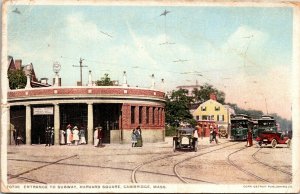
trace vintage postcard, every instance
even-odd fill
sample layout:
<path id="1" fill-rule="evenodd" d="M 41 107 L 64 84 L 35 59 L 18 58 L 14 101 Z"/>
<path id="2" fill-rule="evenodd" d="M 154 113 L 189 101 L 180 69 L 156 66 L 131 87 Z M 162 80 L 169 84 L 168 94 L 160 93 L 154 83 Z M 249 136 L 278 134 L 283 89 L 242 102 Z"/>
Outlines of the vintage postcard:
<path id="1" fill-rule="evenodd" d="M 80 0 L 58 1 L 7 0 L 2 2 L 1 108 L 1 192 L 8 193 L 157 193 L 299 193 L 299 125 L 300 19 L 300 4 L 296 1 L 128 1 Z"/>

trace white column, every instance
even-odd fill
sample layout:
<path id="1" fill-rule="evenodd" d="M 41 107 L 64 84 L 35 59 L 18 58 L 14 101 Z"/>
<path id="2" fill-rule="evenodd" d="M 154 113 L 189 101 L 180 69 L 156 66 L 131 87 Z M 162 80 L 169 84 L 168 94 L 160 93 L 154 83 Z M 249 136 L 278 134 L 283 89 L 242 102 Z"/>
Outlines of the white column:
<path id="1" fill-rule="evenodd" d="M 25 89 L 30 89 L 31 88 L 30 79 L 30 75 L 25 76 L 27 77 L 27 81 L 26 84 Z"/>
<path id="2" fill-rule="evenodd" d="M 93 144 L 93 103 L 88 103 L 88 116 L 87 114 L 88 120 L 87 126 L 88 136 L 88 142 L 86 143 L 91 144 Z"/>
<path id="3" fill-rule="evenodd" d="M 122 86 L 124 87 L 128 87 L 127 80 L 127 78 L 126 71 L 123 71 L 123 81 Z"/>
<path id="4" fill-rule="evenodd" d="M 59 77 L 58 73 L 55 73 L 55 80 L 54 87 L 58 87 L 59 85 Z"/>
<path id="5" fill-rule="evenodd" d="M 54 104 L 54 143 L 55 145 L 59 145 L 59 139 L 60 123 L 60 108 L 58 103 L 56 104 Z"/>
<path id="6" fill-rule="evenodd" d="M 24 106 L 26 106 L 26 145 L 31 145 L 31 107 L 29 104 Z"/>
<path id="7" fill-rule="evenodd" d="M 91 70 L 89 71 L 88 80 L 88 86 L 92 86 L 92 77 Z"/>

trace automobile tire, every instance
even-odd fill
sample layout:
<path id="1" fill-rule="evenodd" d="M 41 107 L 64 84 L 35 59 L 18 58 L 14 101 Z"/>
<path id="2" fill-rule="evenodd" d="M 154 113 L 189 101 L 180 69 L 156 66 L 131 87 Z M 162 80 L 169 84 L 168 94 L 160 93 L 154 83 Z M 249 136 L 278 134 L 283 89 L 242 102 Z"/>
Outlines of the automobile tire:
<path id="1" fill-rule="evenodd" d="M 271 142 L 272 149 L 273 148 L 275 148 L 277 144 L 276 138 L 275 140 L 274 138 Z"/>
<path id="2" fill-rule="evenodd" d="M 291 146 L 291 140 L 289 138 L 286 143 L 287 144 L 287 148 L 290 148 Z"/>
<path id="3" fill-rule="evenodd" d="M 258 142 L 258 144 L 261 148 L 262 146 L 262 142 L 260 142 L 262 141 Z"/>

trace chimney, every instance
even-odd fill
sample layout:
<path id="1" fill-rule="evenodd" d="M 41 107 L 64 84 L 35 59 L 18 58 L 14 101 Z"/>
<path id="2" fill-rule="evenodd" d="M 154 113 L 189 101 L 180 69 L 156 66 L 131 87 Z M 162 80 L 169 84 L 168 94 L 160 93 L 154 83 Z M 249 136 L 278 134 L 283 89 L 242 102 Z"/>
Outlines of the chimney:
<path id="1" fill-rule="evenodd" d="M 216 97 L 215 93 L 210 93 L 210 99 L 213 100 L 217 101 L 217 97 Z"/>
<path id="2" fill-rule="evenodd" d="M 22 60 L 18 59 L 19 60 L 15 60 L 15 66 L 16 70 L 21 70 L 22 64 Z"/>

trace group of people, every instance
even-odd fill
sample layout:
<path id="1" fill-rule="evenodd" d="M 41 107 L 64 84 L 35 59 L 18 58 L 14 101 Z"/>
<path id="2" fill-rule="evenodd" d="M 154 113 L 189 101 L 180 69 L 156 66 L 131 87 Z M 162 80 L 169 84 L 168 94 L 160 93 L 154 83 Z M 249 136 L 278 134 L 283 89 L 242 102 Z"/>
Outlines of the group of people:
<path id="1" fill-rule="evenodd" d="M 142 136 L 142 132 L 140 126 L 137 126 L 137 128 L 133 129 L 131 136 L 132 143 L 132 147 L 142 147 L 143 145 Z"/>
<path id="2" fill-rule="evenodd" d="M 74 144 L 76 146 L 79 144 L 86 144 L 86 130 L 83 125 L 79 130 L 77 126 L 75 126 L 72 128 L 71 124 L 68 124 L 66 130 L 60 130 L 60 144 L 63 145 L 67 143 L 68 147 L 69 146 Z"/>

